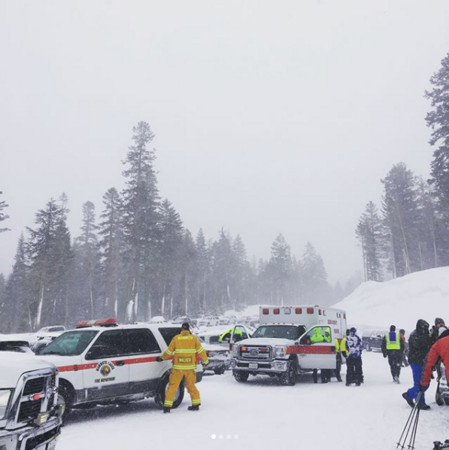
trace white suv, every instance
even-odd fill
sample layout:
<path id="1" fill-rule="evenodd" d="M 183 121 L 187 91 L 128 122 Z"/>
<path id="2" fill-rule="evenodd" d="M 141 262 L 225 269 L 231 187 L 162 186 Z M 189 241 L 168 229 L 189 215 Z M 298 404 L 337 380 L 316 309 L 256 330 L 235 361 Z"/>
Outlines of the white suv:
<path id="1" fill-rule="evenodd" d="M 154 397 L 156 404 L 162 407 L 172 364 L 170 360 L 158 362 L 156 358 L 163 353 L 174 336 L 180 332 L 180 327 L 163 324 L 147 324 L 117 325 L 114 319 L 86 322 L 79 322 L 76 329 L 67 331 L 59 336 L 38 352 L 38 358 L 43 358 L 55 364 L 60 372 L 59 392 L 64 399 L 66 413 L 73 407 L 125 402 Z M 182 383 L 176 394 L 173 406 L 175 408 L 181 404 L 184 396 L 184 386 Z M 200 368 L 197 372 L 197 382 L 201 381 L 202 371 Z"/>

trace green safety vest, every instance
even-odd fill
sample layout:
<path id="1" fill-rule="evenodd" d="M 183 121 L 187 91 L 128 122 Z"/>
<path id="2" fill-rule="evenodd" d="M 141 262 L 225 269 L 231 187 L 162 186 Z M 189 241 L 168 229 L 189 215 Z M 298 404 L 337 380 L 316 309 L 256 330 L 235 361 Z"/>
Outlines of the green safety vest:
<path id="1" fill-rule="evenodd" d="M 395 332 L 389 332 L 385 334 L 386 340 L 386 349 L 389 350 L 399 350 L 401 349 L 400 342 L 400 338 L 399 333 Z M 393 333 L 394 333 L 395 339 L 393 340 L 394 341 L 390 340 L 390 334 Z"/>

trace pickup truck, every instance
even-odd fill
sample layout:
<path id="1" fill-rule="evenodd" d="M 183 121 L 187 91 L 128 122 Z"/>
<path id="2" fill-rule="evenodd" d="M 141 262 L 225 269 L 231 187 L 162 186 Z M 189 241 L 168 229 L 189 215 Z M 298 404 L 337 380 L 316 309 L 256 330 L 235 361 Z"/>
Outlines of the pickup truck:
<path id="1" fill-rule="evenodd" d="M 0 351 L 0 450 L 53 450 L 56 446 L 56 440 L 60 433 L 62 410 L 58 401 L 58 375 L 56 367 L 52 364 L 39 359 L 32 355 L 10 351 Z"/>

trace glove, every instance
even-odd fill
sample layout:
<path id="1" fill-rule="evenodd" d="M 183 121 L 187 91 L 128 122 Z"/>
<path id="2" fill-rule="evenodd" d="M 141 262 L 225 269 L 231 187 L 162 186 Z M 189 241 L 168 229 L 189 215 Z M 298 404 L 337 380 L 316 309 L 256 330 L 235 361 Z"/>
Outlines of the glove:
<path id="1" fill-rule="evenodd" d="M 419 392 L 424 392 L 428 389 L 429 385 L 421 385 L 420 383 L 419 388 Z"/>
<path id="2" fill-rule="evenodd" d="M 164 361 L 162 357 L 160 356 L 159 355 L 156 359 L 156 361 L 160 362 Z"/>

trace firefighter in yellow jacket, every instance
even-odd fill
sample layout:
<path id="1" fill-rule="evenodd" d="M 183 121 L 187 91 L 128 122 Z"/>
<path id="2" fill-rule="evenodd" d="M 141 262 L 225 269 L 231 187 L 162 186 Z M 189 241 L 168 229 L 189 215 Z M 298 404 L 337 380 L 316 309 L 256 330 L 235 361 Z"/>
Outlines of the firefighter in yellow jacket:
<path id="1" fill-rule="evenodd" d="M 192 405 L 187 408 L 191 411 L 198 411 L 201 403 L 200 394 L 195 385 L 196 377 L 196 360 L 197 354 L 202 360 L 206 367 L 209 363 L 207 355 L 197 337 L 191 334 L 189 324 L 183 323 L 181 329 L 181 333 L 175 336 L 170 343 L 167 349 L 158 360 L 166 360 L 173 356 L 173 364 L 169 379 L 169 385 L 165 397 L 163 409 L 164 413 L 169 413 L 171 409 L 176 392 L 183 378 L 185 378 L 185 384 L 191 398 Z"/>

